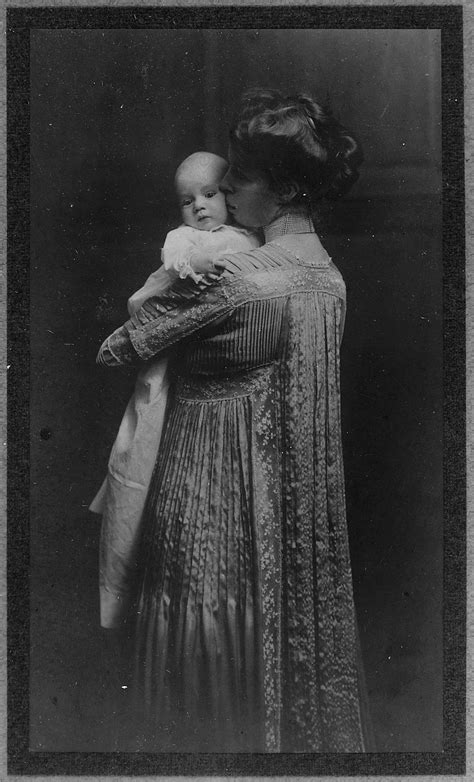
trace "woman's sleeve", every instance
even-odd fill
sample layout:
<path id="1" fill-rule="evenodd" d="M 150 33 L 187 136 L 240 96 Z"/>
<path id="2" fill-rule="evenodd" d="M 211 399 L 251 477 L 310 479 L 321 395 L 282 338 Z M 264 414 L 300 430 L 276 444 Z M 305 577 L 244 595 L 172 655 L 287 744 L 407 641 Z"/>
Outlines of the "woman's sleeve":
<path id="1" fill-rule="evenodd" d="M 210 285 L 203 282 L 198 284 L 190 280 L 178 280 L 170 289 L 147 300 L 139 310 L 126 323 L 111 334 L 102 345 L 97 357 L 97 363 L 108 366 L 133 364 L 151 359 L 172 346 L 191 338 L 204 328 L 227 317 L 233 309 L 222 280 Z"/>

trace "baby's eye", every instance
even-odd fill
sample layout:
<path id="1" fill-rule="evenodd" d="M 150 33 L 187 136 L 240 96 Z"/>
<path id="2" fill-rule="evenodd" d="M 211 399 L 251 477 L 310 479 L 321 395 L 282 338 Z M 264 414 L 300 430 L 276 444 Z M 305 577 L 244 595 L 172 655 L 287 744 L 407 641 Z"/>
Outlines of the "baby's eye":
<path id="1" fill-rule="evenodd" d="M 216 191 L 211 190 L 206 192 L 205 195 L 206 198 L 211 198 L 215 196 L 216 195 Z"/>
<path id="2" fill-rule="evenodd" d="M 189 198 L 185 198 L 187 199 L 183 199 L 181 203 L 182 206 L 189 206 L 191 203 L 191 199 Z"/>

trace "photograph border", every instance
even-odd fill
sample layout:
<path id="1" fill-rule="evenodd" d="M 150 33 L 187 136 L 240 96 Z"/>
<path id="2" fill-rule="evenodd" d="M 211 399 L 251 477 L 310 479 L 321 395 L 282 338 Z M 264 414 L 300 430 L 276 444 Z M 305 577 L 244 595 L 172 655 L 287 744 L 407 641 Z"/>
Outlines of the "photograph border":
<path id="1" fill-rule="evenodd" d="M 8 326 L 7 362 L 9 366 L 7 420 L 8 448 L 7 558 L 8 617 L 8 773 L 22 775 L 206 775 L 343 776 L 396 774 L 413 775 L 464 774 L 465 764 L 466 521 L 465 306 L 463 33 L 463 6 L 263 6 L 149 7 L 137 6 L 7 7 L 7 175 L 8 275 L 7 304 Z M 277 754 L 170 754 L 30 752 L 28 746 L 29 723 L 29 635 L 27 618 L 29 614 L 29 330 L 29 169 L 29 39 L 31 29 L 90 29 L 97 28 L 255 28 L 440 29 L 442 66 L 443 270 L 444 440 L 444 592 L 443 613 L 444 635 L 444 748 L 442 752 L 352 754 L 301 753 Z"/>

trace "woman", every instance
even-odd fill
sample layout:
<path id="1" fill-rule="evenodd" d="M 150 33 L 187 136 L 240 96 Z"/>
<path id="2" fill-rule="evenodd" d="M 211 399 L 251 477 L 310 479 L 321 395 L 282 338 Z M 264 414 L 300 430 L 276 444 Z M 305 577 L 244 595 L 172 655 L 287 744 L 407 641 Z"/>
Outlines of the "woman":
<path id="1" fill-rule="evenodd" d="M 320 199 L 338 197 L 355 181 L 361 157 L 356 141 L 336 121 L 307 96 L 285 98 L 277 91 L 249 93 L 231 133 L 228 171 L 222 183 L 229 209 L 242 227 L 264 229 L 265 245 L 251 252 L 233 255 L 219 280 L 207 285 L 179 281 L 165 294 L 147 301 L 137 315 L 106 339 L 98 358 L 106 366 L 146 361 L 171 349 L 176 373 L 174 394 L 168 410 L 163 439 L 146 506 L 136 605 L 135 689 L 142 723 L 143 749 L 158 750 L 357 752 L 368 748 L 345 512 L 340 413 L 339 350 L 345 311 L 345 284 L 315 233 L 310 210 Z"/>

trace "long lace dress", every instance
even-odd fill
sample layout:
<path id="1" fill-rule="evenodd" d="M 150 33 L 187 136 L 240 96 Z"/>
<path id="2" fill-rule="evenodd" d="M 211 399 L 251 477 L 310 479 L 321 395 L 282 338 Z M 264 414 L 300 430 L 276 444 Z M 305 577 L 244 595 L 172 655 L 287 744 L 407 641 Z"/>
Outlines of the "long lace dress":
<path id="1" fill-rule="evenodd" d="M 367 749 L 367 728 L 353 598 L 345 507 L 340 416 L 339 353 L 345 306 L 345 287 L 341 276 L 317 238 L 311 221 L 306 215 L 286 215 L 265 229 L 266 244 L 252 252 L 232 255 L 232 269 L 211 287 L 178 281 L 167 293 L 149 300 L 135 316 L 106 340 L 99 355 L 100 363 L 115 365 L 147 360 L 173 347 L 177 376 L 146 506 L 136 602 L 135 690 L 141 749 L 148 750 L 359 752 Z"/>

